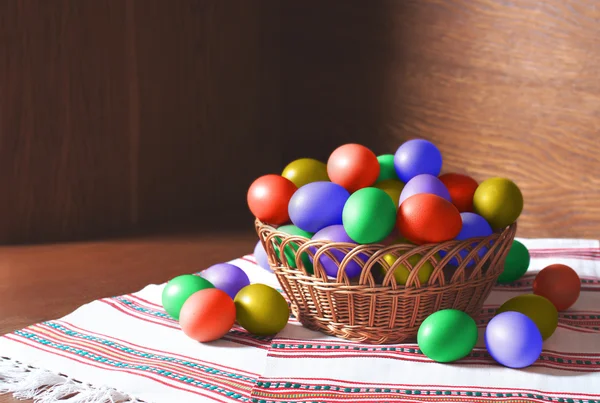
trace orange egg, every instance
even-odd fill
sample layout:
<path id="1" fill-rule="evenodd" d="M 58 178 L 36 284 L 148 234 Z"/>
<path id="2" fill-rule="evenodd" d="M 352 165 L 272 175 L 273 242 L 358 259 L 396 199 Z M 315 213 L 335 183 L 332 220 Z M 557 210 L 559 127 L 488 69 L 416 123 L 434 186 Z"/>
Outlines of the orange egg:
<path id="1" fill-rule="evenodd" d="M 327 165 L 327 173 L 332 182 L 339 184 L 352 193 L 360 189 L 373 185 L 376 181 L 380 172 L 380 166 L 376 155 L 368 148 L 358 144 L 345 144 L 333 151 L 328 160 Z"/>
<path id="2" fill-rule="evenodd" d="M 208 288 L 196 292 L 188 298 L 181 309 L 179 320 L 182 331 L 189 337 L 200 342 L 207 342 L 219 339 L 227 333 L 232 327 L 235 322 L 236 314 L 236 309 L 233 299 L 226 293 L 220 289 L 212 288 Z"/>
<path id="3" fill-rule="evenodd" d="M 458 208 L 459 212 L 473 212 L 473 196 L 479 184 L 472 178 L 466 175 L 454 173 L 447 173 L 439 176 L 440 181 L 446 186 L 449 191 L 451 198 L 453 204 Z"/>
<path id="4" fill-rule="evenodd" d="M 542 296 L 546 298 L 552 302 L 558 311 L 564 311 L 573 305 L 577 300 L 580 294 L 581 282 L 579 276 L 571 267 L 561 264 L 552 264 L 541 270 L 536 276 L 533 283 L 533 290 L 534 294 Z"/>
<path id="5" fill-rule="evenodd" d="M 447 241 L 455 238 L 460 232 L 462 225 L 462 220 L 458 209 L 451 203 L 445 199 L 436 195 L 423 193 L 414 195 L 405 200 L 400 206 L 398 210 L 397 221 L 397 229 L 408 240 L 416 244 L 437 243 Z"/>

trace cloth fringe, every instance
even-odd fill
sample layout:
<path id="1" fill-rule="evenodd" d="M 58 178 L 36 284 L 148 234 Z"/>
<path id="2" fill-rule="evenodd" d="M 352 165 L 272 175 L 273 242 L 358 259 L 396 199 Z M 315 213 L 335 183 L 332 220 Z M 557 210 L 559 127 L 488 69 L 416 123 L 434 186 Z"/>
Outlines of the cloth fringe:
<path id="1" fill-rule="evenodd" d="M 31 367 L 0 356 L 0 394 L 7 393 L 12 393 L 15 399 L 31 399 L 38 403 L 143 403 L 140 400 L 111 388 L 105 387 L 97 387 L 79 382 L 69 377 L 53 373 L 46 370 Z"/>

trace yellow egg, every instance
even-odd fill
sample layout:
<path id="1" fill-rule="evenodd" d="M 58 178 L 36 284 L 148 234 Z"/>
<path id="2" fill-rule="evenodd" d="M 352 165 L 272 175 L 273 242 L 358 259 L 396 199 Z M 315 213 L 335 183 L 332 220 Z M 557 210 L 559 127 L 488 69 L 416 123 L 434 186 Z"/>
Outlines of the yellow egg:
<path id="1" fill-rule="evenodd" d="M 309 183 L 320 181 L 330 181 L 327 172 L 327 167 L 325 163 L 311 158 L 301 158 L 289 163 L 284 169 L 281 175 L 291 181 L 299 188 Z"/>
<path id="2" fill-rule="evenodd" d="M 434 267 L 431 260 L 427 260 L 419 269 L 417 276 L 421 285 L 425 285 L 431 276 L 434 269 Z M 410 271 L 406 264 L 401 264 L 394 270 L 394 276 L 398 284 L 402 285 L 406 285 Z M 415 267 L 423 258 L 421 254 L 415 254 L 407 259 L 411 267 Z M 387 254 L 382 257 L 390 267 L 399 259 L 392 254 Z M 435 261 L 439 261 L 440 257 L 437 253 L 434 256 Z"/>
<path id="3" fill-rule="evenodd" d="M 503 229 L 516 221 L 523 209 L 523 196 L 520 190 L 514 182 L 504 178 L 490 178 L 481 183 L 476 190 L 473 199 L 473 205 L 475 212 L 485 218 L 494 230 Z"/>
<path id="4" fill-rule="evenodd" d="M 398 180 L 392 179 L 388 179 L 375 184 L 374 187 L 378 188 L 384 191 L 391 197 L 393 201 L 395 206 L 398 208 L 400 195 L 404 187 L 404 183 Z"/>

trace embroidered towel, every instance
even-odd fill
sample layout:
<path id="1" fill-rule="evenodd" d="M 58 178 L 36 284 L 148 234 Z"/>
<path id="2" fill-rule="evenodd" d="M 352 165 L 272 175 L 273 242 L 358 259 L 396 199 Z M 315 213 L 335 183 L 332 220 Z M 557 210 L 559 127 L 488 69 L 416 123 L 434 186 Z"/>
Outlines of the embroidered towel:
<path id="1" fill-rule="evenodd" d="M 345 341 L 305 329 L 292 317 L 286 328 L 274 337 L 254 337 L 237 326 L 220 341 L 204 344 L 188 339 L 161 307 L 160 300 L 163 285 L 150 285 L 136 293 L 94 301 L 59 319 L 36 324 L 0 337 L 0 391 L 13 393 L 17 398 L 33 398 L 40 402 L 98 403 L 111 402 L 143 402 L 163 403 L 186 402 L 442 402 L 600 402 L 600 249 L 598 241 L 562 239 L 519 239 L 530 249 L 532 260 L 529 272 L 513 284 L 496 286 L 486 303 L 479 321 L 480 339 L 476 348 L 466 359 L 450 364 L 436 364 L 423 355 L 414 343 L 376 346 Z M 563 263 L 575 268 L 582 280 L 582 293 L 576 305 L 560 315 L 559 329 L 545 342 L 542 355 L 532 367 L 521 370 L 500 367 L 486 353 L 481 335 L 495 308 L 511 297 L 530 292 L 535 273 L 551 263 Z M 246 271 L 251 280 L 280 288 L 274 275 L 256 265 L 251 255 L 231 261 Z"/>

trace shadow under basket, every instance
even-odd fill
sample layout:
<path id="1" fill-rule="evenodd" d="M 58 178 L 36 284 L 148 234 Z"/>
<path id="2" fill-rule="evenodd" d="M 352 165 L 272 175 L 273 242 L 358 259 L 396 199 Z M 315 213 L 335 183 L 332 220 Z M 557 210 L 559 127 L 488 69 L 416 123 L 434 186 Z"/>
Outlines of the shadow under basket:
<path id="1" fill-rule="evenodd" d="M 516 223 L 487 237 L 474 238 L 464 241 L 453 240 L 437 244 L 416 245 L 408 244 L 383 245 L 379 244 L 355 245 L 357 244 L 313 240 L 280 232 L 274 227 L 256 220 L 256 230 L 266 251 L 270 265 L 290 302 L 293 315 L 307 328 L 349 340 L 374 344 L 390 344 L 415 340 L 420 325 L 430 314 L 443 309 L 457 309 L 467 313 L 476 320 L 486 299 L 503 270 L 504 262 L 514 239 L 517 227 Z M 336 277 L 327 276 L 326 267 L 332 275 L 337 271 Z"/>

